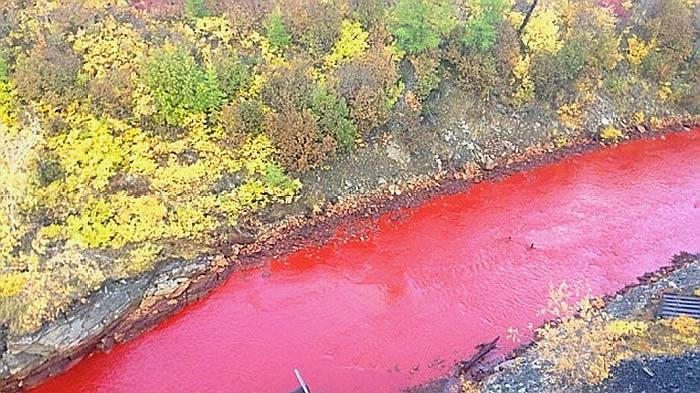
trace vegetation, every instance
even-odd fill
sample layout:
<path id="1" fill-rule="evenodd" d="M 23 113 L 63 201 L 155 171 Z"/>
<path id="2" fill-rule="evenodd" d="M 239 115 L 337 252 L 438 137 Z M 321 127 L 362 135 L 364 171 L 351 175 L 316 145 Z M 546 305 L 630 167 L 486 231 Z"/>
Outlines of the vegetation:
<path id="1" fill-rule="evenodd" d="M 143 10 L 124 0 L 41 0 L 35 1 L 5 0 L 0 6 L 0 316 L 13 332 L 32 332 L 108 279 L 126 278 L 149 269 L 168 257 L 189 257 L 204 249 L 235 228 L 240 219 L 268 205 L 292 201 L 301 185 L 293 176 L 298 172 L 322 166 L 337 154 L 350 154 L 359 141 L 390 120 L 397 101 L 417 109 L 444 80 L 454 80 L 469 94 L 506 107 L 535 104 L 554 109 L 566 129 L 577 129 L 597 94 L 624 96 L 639 88 L 652 91 L 661 100 L 698 108 L 697 2 L 682 0 L 655 0 L 627 3 L 622 16 L 595 1 L 542 0 L 534 8 L 518 6 L 511 0 L 304 0 L 274 1 L 189 0 L 182 2 L 152 2 Z M 613 128 L 601 130 L 600 138 L 614 140 L 620 136 Z"/>
<path id="2" fill-rule="evenodd" d="M 560 319 L 558 323 L 547 323 L 537 331 L 538 339 L 535 346 L 538 357 L 544 362 L 544 371 L 550 381 L 574 387 L 599 383 L 610 376 L 611 369 L 622 361 L 641 354 L 656 355 L 678 355 L 690 350 L 697 350 L 700 336 L 700 322 L 689 317 L 683 316 L 668 320 L 657 320 L 615 319 L 602 310 L 602 301 L 586 297 L 575 305 L 567 305 L 561 294 L 570 294 L 568 287 L 564 284 L 553 290 L 551 298 L 558 304 Z M 570 314 L 575 308 L 579 311 L 577 317 Z M 561 310 L 562 303 L 566 310 Z"/>
<path id="3" fill-rule="evenodd" d="M 544 316 L 557 319 L 533 330 L 536 340 L 532 347 L 532 353 L 525 358 L 517 358 L 514 363 L 515 368 L 522 367 L 521 361 L 525 360 L 542 372 L 542 389 L 557 391 L 564 387 L 569 390 L 590 390 L 583 387 L 599 384 L 609 377 L 614 367 L 626 360 L 642 356 L 677 356 L 700 349 L 700 322 L 685 315 L 668 319 L 653 319 L 645 315 L 635 318 L 615 318 L 605 311 L 602 299 L 589 297 L 577 286 L 565 282 L 550 288 L 547 306 L 541 311 Z M 477 393 L 482 391 L 481 385 L 465 378 L 461 387 L 463 393 Z M 516 342 L 520 342 L 520 332 L 516 329 L 509 329 L 508 338 Z"/>

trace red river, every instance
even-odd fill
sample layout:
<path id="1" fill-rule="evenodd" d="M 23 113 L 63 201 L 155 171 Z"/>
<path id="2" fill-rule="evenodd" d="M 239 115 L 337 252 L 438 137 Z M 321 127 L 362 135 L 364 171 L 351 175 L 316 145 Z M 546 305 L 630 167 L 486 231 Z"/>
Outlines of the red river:
<path id="1" fill-rule="evenodd" d="M 580 155 L 495 182 L 480 183 L 465 193 L 435 198 L 418 208 L 403 211 L 400 222 L 387 215 L 374 223 L 376 229 L 364 237 L 341 241 L 339 236 L 320 249 L 307 249 L 259 268 L 238 272 L 203 301 L 190 306 L 154 330 L 107 353 L 96 354 L 36 389 L 34 393 L 165 393 L 230 392 L 285 393 L 297 388 L 292 370 L 299 367 L 313 392 L 335 393 L 364 392 L 394 392 L 448 373 L 455 361 L 470 356 L 475 345 L 501 336 L 501 350 L 514 346 L 504 339 L 509 326 L 523 330 L 530 323 L 539 324 L 544 317 L 538 313 L 546 302 L 549 287 L 564 282 L 583 282 L 593 294 L 611 293 L 635 281 L 636 277 L 669 263 L 671 257 L 681 250 L 700 252 L 700 129 Z"/>

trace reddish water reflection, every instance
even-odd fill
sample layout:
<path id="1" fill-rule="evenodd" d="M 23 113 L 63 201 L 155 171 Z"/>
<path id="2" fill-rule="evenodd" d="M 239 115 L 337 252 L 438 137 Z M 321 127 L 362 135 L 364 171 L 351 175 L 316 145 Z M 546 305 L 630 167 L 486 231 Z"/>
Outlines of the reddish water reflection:
<path id="1" fill-rule="evenodd" d="M 505 334 L 506 329 L 540 322 L 537 312 L 545 300 L 549 284 L 584 279 L 596 294 L 615 291 L 640 275 L 664 265 L 679 250 L 700 251 L 700 129 L 661 139 L 635 142 L 571 159 L 494 183 L 483 183 L 464 194 L 438 198 L 406 214 L 406 219 L 398 223 L 386 217 L 377 222 L 379 230 L 365 241 L 333 242 L 319 250 L 306 250 L 262 268 L 237 273 L 208 299 L 187 309 L 152 332 L 109 353 L 95 355 L 35 391 L 57 393 L 118 392 L 286 392 L 295 388 L 292 368 L 300 367 L 312 389 L 329 393 L 395 391 L 445 373 L 454 361 L 470 354 L 473 345 Z"/>

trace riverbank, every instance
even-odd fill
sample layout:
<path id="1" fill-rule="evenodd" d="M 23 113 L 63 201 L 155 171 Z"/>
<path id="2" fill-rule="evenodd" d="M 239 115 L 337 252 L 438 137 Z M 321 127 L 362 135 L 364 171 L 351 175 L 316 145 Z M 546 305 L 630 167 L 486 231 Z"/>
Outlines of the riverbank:
<path id="1" fill-rule="evenodd" d="M 630 341 L 623 349 L 632 351 L 623 358 L 615 360 L 613 353 L 593 351 L 590 356 L 596 363 L 587 363 L 582 360 L 573 365 L 580 371 L 556 366 L 548 352 L 543 359 L 542 350 L 543 332 L 539 331 L 537 340 L 518 349 L 501 360 L 491 359 L 467 372 L 420 387 L 414 388 L 410 392 L 487 392 L 491 393 L 518 392 L 619 392 L 656 391 L 695 392 L 700 385 L 700 377 L 696 366 L 699 352 L 697 322 L 695 330 L 674 323 L 655 322 L 662 292 L 691 294 L 699 289 L 700 277 L 700 255 L 682 253 L 673 258 L 672 265 L 640 277 L 638 284 L 630 285 L 614 295 L 604 297 L 605 306 L 599 311 L 606 316 L 607 326 L 640 322 L 652 326 L 663 326 L 648 335 Z M 563 359 L 570 355 L 571 347 L 581 343 L 571 337 L 570 341 L 560 342 L 546 350 Z M 591 320 L 589 314 L 584 313 L 574 317 L 583 323 L 580 333 L 595 330 L 596 319 Z M 600 380 L 586 381 L 582 374 L 601 366 L 605 366 L 605 377 Z M 569 325 L 566 321 L 557 320 L 551 325 L 553 329 L 567 329 Z M 590 347 L 572 349 L 590 352 Z M 600 350 L 606 347 L 596 346 Z"/>
<path id="2" fill-rule="evenodd" d="M 123 342 L 146 330 L 184 306 L 197 300 L 226 278 L 230 272 L 244 266 L 251 266 L 274 256 L 290 252 L 306 245 L 322 243 L 335 233 L 340 224 L 349 229 L 348 235 L 352 236 L 357 227 L 352 224 L 401 207 L 415 206 L 433 196 L 466 190 L 476 182 L 499 179 L 503 176 L 570 156 L 603 147 L 598 141 L 590 139 L 584 142 L 549 152 L 543 149 L 519 157 L 505 157 L 490 170 L 471 167 L 468 172 L 460 171 L 446 172 L 441 175 L 406 183 L 401 189 L 387 187 L 372 194 L 345 200 L 336 204 L 323 214 L 314 215 L 308 218 L 299 217 L 266 227 L 266 236 L 258 242 L 243 246 L 227 257 L 205 257 L 190 261 L 172 261 L 152 275 L 133 280 L 113 283 L 105 286 L 88 300 L 56 323 L 48 325 L 35 335 L 17 338 L 9 336 L 3 359 L 8 371 L 25 378 L 10 380 L 5 389 L 34 384 L 65 369 L 93 350 L 104 350 L 119 342 Z M 627 133 L 630 139 L 648 137 L 663 137 L 661 130 L 647 129 L 642 133 L 636 128 Z M 683 131 L 683 122 L 675 121 L 676 130 Z M 360 227 L 358 236 L 367 228 Z M 672 127 L 673 122 L 664 126 Z"/>

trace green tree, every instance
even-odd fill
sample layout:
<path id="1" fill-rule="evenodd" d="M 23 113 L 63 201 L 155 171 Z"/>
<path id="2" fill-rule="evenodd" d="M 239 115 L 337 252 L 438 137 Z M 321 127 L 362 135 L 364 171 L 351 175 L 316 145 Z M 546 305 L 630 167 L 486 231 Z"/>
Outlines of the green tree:
<path id="1" fill-rule="evenodd" d="M 451 0 L 398 0 L 390 15 L 388 26 L 392 34 L 396 37 L 398 46 L 409 53 L 416 53 L 439 46 L 443 38 L 453 30 L 456 25 L 456 20 L 454 14 L 454 5 Z"/>
<path id="2" fill-rule="evenodd" d="M 349 109 L 344 99 L 331 93 L 324 88 L 318 87 L 311 97 L 310 104 L 310 109 L 318 118 L 318 124 L 322 133 L 332 135 L 341 151 L 348 152 L 354 148 L 356 139 L 358 134 L 357 128 L 349 119 Z"/>
<path id="3" fill-rule="evenodd" d="M 269 15 L 266 24 L 266 37 L 270 42 L 270 43 L 279 48 L 283 48 L 291 43 L 291 37 L 284 23 L 280 10 L 278 9 Z"/>
<path id="4" fill-rule="evenodd" d="M 144 81 L 155 102 L 157 110 L 156 119 L 167 125 L 179 125 L 189 113 L 210 113 L 220 109 L 224 96 L 220 89 L 215 69 L 203 70 L 195 61 L 194 57 L 182 48 L 165 48 L 148 61 L 145 70 Z"/>
<path id="5" fill-rule="evenodd" d="M 497 40 L 498 30 L 498 23 L 500 23 L 504 12 L 508 6 L 508 0 L 475 0 L 475 15 L 470 18 L 465 27 L 465 33 L 463 37 L 463 42 L 469 47 L 477 50 L 484 51 L 491 49 Z"/>
<path id="6" fill-rule="evenodd" d="M 204 17 L 210 15 L 204 3 L 204 0 L 186 0 L 185 4 L 185 8 L 188 15 L 193 18 L 197 18 Z"/>

